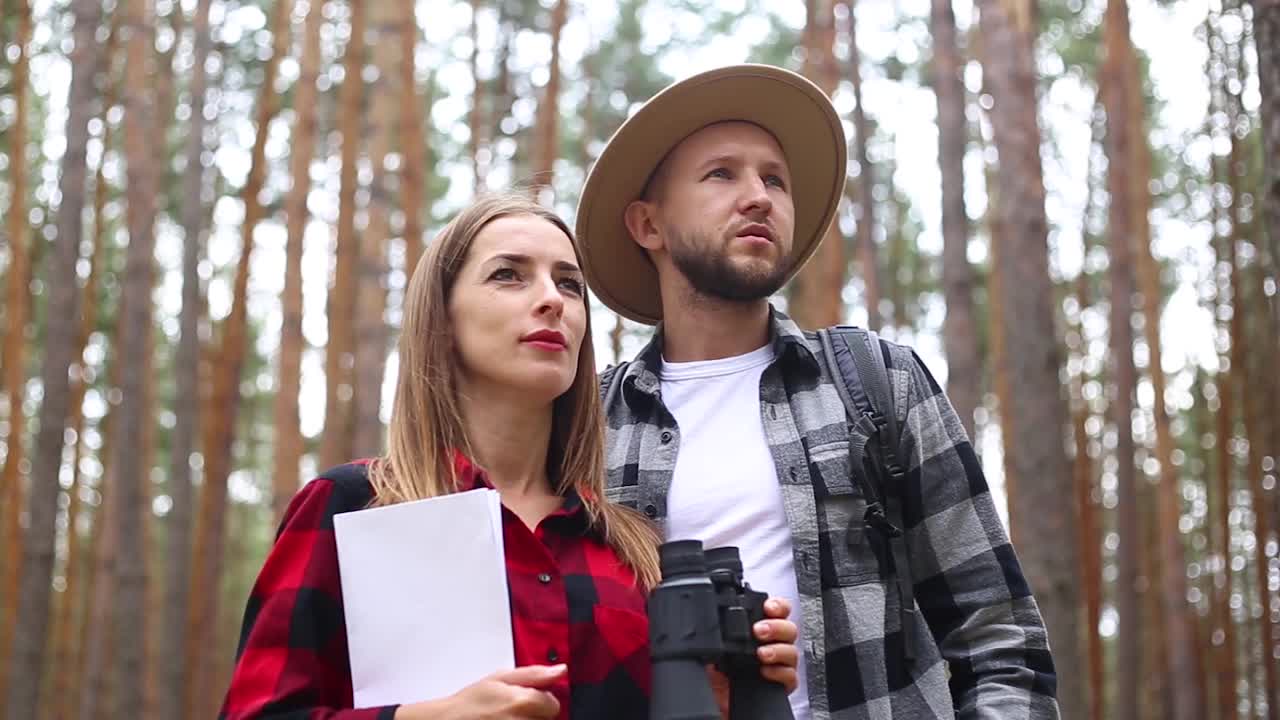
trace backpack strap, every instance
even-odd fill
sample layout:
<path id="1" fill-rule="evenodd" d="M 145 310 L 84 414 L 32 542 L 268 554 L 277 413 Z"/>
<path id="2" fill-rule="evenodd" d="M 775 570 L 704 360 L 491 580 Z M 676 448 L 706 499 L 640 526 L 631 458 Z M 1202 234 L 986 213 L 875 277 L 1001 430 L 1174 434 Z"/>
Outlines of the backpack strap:
<path id="1" fill-rule="evenodd" d="M 607 413 L 610 406 L 620 388 L 629 362 L 624 362 L 607 367 L 600 375 L 600 390 L 603 412 Z"/>
<path id="2" fill-rule="evenodd" d="M 853 424 L 849 436 L 849 459 L 851 474 L 859 484 L 866 500 L 864 523 L 867 528 L 878 533 L 887 543 L 892 555 L 900 603 L 900 616 L 904 658 L 911 663 L 914 659 L 915 609 L 914 586 L 905 543 L 900 492 L 905 473 L 896 457 L 899 438 L 899 431 L 888 372 L 878 336 L 874 331 L 848 326 L 837 326 L 817 331 L 817 335 L 828 372 Z M 873 437 L 877 441 L 877 462 L 872 464 L 873 473 L 869 474 L 865 463 L 866 445 Z"/>

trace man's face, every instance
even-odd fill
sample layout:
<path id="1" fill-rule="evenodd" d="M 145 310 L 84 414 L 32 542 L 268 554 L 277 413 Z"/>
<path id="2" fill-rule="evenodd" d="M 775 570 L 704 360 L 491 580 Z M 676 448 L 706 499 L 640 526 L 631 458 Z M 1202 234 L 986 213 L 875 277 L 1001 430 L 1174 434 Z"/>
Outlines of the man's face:
<path id="1" fill-rule="evenodd" d="M 682 141 L 666 159 L 654 178 L 648 197 L 655 211 L 652 222 L 676 269 L 688 280 L 693 289 L 703 295 L 737 301 L 757 300 L 775 293 L 784 282 L 790 264 L 789 255 L 793 245 L 794 215 L 790 170 L 776 138 L 758 126 L 743 122 L 726 122 L 705 127 Z"/>

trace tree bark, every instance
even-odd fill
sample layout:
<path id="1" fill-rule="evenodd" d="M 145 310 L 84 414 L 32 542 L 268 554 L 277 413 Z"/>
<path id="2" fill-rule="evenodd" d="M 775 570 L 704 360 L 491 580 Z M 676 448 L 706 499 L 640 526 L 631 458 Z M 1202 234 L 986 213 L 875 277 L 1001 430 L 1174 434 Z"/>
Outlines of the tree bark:
<path id="1" fill-rule="evenodd" d="M 402 57 L 399 69 L 400 91 L 404 99 L 400 103 L 400 142 L 403 152 L 403 160 L 400 173 L 402 210 L 404 215 L 405 271 L 406 286 L 416 267 L 423 251 L 424 245 L 422 217 L 423 211 L 429 209 L 426 194 L 426 169 L 433 165 L 429 160 L 429 145 L 426 138 L 430 122 L 424 124 L 422 108 L 425 108 L 429 120 L 432 105 L 430 92 L 425 101 L 419 95 L 415 76 L 417 39 L 419 30 L 412 2 L 396 3 L 401 13 L 398 18 Z"/>
<path id="2" fill-rule="evenodd" d="M 278 386 L 274 400 L 275 451 L 272 478 L 272 506 L 274 522 L 279 523 L 290 500 L 299 487 L 299 464 L 303 451 L 299 412 L 301 358 L 305 342 L 302 327 L 303 310 L 302 263 L 305 230 L 309 216 L 307 198 L 311 190 L 310 169 L 315 153 L 317 118 L 317 81 L 321 57 L 321 31 L 325 6 L 324 0 L 314 0 L 309 6 L 304 23 L 302 57 L 294 104 L 294 135 L 291 141 L 291 172 L 293 183 L 285 204 L 287 223 L 286 259 L 282 301 L 282 317 Z M 402 3 L 411 9 L 413 3 Z"/>
<path id="3" fill-rule="evenodd" d="M 10 90 L 15 100 L 13 122 L 7 132 L 10 143 L 9 158 L 10 200 L 6 215 L 10 262 L 7 272 L 6 303 L 7 328 L 0 354 L 0 389 L 8 394 L 8 434 L 5 439 L 6 455 L 0 474 L 0 506 L 3 510 L 5 558 L 2 590 L 5 598 L 18 598 L 22 574 L 22 539 L 21 512 L 26 504 L 19 468 L 23 463 L 26 418 L 23 403 L 26 392 L 26 331 L 30 313 L 32 264 L 27 208 L 29 171 L 27 167 L 29 62 L 33 21 L 30 0 L 15 0 L 18 4 L 16 16 L 18 57 L 12 64 Z M 0 697 L 6 697 L 10 673 L 21 673 L 20 667 L 11 667 L 11 652 L 19 610 L 18 603 L 9 600 L 0 616 Z"/>
<path id="4" fill-rule="evenodd" d="M 370 8 L 373 35 L 368 39 L 379 78 L 368 87 L 369 103 L 370 160 L 373 170 L 368 226 L 361 238 L 358 285 L 356 302 L 355 381 L 353 442 L 355 457 L 379 456 L 384 451 L 380 411 L 389 333 L 384 318 L 387 296 L 387 252 L 393 196 L 391 175 L 384 166 L 395 136 L 396 108 L 398 89 L 393 84 L 398 75 L 397 66 L 402 56 L 392 37 L 396 14 L 394 8 L 385 3 L 375 3 Z"/>
<path id="5" fill-rule="evenodd" d="M 154 284 L 154 257 L 157 184 L 154 144 L 158 125 L 148 83 L 154 72 L 153 8 L 151 0 L 133 0 L 122 9 L 126 14 L 121 22 L 126 50 L 124 136 L 126 161 L 128 246 L 121 300 L 121 397 L 111 464 L 117 473 L 116 500 L 119 544 L 116 568 L 117 591 L 114 618 L 115 632 L 127 641 L 118 643 L 113 658 L 116 682 L 113 708 L 117 717 L 140 717 L 145 712 L 143 694 L 144 650 L 147 633 L 145 602 L 147 579 L 144 500 L 149 496 L 149 464 L 146 454 L 148 337 L 151 332 L 153 312 L 151 294 Z"/>
<path id="6" fill-rule="evenodd" d="M 186 161 L 182 183 L 183 268 L 182 307 L 179 320 L 181 333 L 174 364 L 176 387 L 174 403 L 175 425 L 170 441 L 170 468 L 168 482 L 172 506 L 166 518 L 168 551 L 165 569 L 165 600 L 162 613 L 162 639 L 160 668 L 163 675 L 158 707 L 159 717 L 178 717 L 182 714 L 186 671 L 186 617 L 190 579 L 194 495 L 192 484 L 191 457 L 199 431 L 200 407 L 199 376 L 200 348 L 199 327 L 204 305 L 198 266 L 203 251 L 206 210 L 201 198 L 206 176 L 202 158 L 205 146 L 205 95 L 208 84 L 206 60 L 211 50 L 210 17 L 211 0 L 198 0 L 192 25 L 193 53 L 190 87 L 190 116 L 184 150 Z"/>
<path id="7" fill-rule="evenodd" d="M 855 216 L 856 224 L 855 244 L 857 260 L 862 272 L 869 329 L 879 331 L 883 324 L 880 309 L 882 296 L 877 249 L 875 240 L 874 169 L 869 160 L 868 147 L 870 139 L 871 127 L 865 112 L 861 62 L 856 30 L 856 1 L 843 0 L 847 8 L 849 60 L 848 67 L 855 100 L 853 115 L 855 157 L 859 171 L 855 189 L 857 199 Z"/>
<path id="8" fill-rule="evenodd" d="M 356 193 L 358 183 L 357 166 L 360 142 L 364 82 L 362 76 L 366 46 L 364 41 L 366 2 L 348 2 L 350 17 L 350 34 L 344 57 L 344 80 L 339 92 L 339 129 L 342 140 L 336 258 L 334 277 L 327 308 L 329 334 L 326 346 L 326 400 L 325 421 L 320 452 L 320 463 L 325 469 L 353 459 L 353 404 L 356 390 L 354 372 L 354 329 L 360 241 L 355 229 Z"/>
<path id="9" fill-rule="evenodd" d="M 56 522 L 66 426 L 71 393 L 69 375 L 78 328 L 77 262 L 83 233 L 88 127 L 97 93 L 94 83 L 102 48 L 93 38 L 103 14 L 98 0 L 77 0 L 72 8 L 75 18 L 71 87 L 69 91 L 65 151 L 62 158 L 56 240 L 49 268 L 47 316 L 58 320 L 47 323 L 44 338 L 45 356 L 40 367 L 43 392 L 38 435 L 32 460 L 29 522 L 23 544 L 22 577 L 18 601 L 17 626 L 12 652 L 12 684 L 8 699 L 8 717 L 36 717 L 49 634 L 51 584 L 55 560 Z M 20 426 L 11 426 L 10 438 L 15 441 L 20 435 Z"/>
<path id="10" fill-rule="evenodd" d="M 1085 683 L 1080 673 L 1068 670 L 1085 666 L 1081 640 L 1077 547 L 1078 522 L 1073 513 L 1044 514 L 1046 507 L 1073 507 L 1072 464 L 1063 447 L 1070 420 L 1059 379 L 1061 366 L 1052 301 L 1054 294 L 1048 267 L 1047 225 L 1036 100 L 1035 67 L 1032 51 L 1033 6 L 1024 0 L 981 0 L 979 30 L 982 36 L 984 77 L 994 104 L 990 116 L 1001 169 L 998 185 L 1002 251 L 1014 282 L 1002 282 L 1002 321 L 1007 329 L 1007 357 L 1013 398 L 1001 420 L 1011 422 L 1013 444 L 1005 449 L 1019 486 L 1009 511 L 1011 525 L 1021 526 L 1019 550 L 1030 586 L 1036 591 L 1058 667 L 1068 669 L 1059 676 L 1058 696 L 1064 718 L 1079 718 L 1085 713 Z"/>
<path id="11" fill-rule="evenodd" d="M 471 18 L 469 27 L 471 48 L 469 63 L 473 85 L 471 105 L 468 115 L 469 129 L 469 141 L 468 148 L 472 164 L 475 193 L 479 194 L 486 184 L 487 163 L 481 160 L 481 150 L 487 148 L 482 129 L 486 126 L 484 103 L 484 84 L 480 78 L 478 60 L 479 56 L 478 43 L 478 15 L 482 0 L 470 0 Z"/>
<path id="12" fill-rule="evenodd" d="M 974 276 L 968 260 L 969 223 L 965 206 L 963 164 L 967 143 L 966 98 L 962 75 L 963 66 L 956 38 L 956 23 L 950 0 L 931 0 L 931 26 L 933 42 L 933 80 L 938 109 L 939 141 L 939 161 L 942 179 L 942 227 L 944 243 L 942 266 L 942 276 L 946 310 L 943 332 L 948 369 L 947 392 L 970 439 L 974 438 L 974 413 L 980 401 L 981 369 L 973 294 Z"/>
<path id="13" fill-rule="evenodd" d="M 1131 427 L 1136 377 L 1133 356 L 1132 306 L 1133 301 L 1132 240 L 1134 233 L 1134 181 L 1132 173 L 1133 122 L 1128 118 L 1132 108 L 1123 48 L 1129 43 L 1126 3 L 1122 0 L 1109 0 L 1104 26 L 1105 58 L 1102 72 L 1107 80 L 1099 87 L 1107 116 L 1105 149 L 1108 159 L 1110 282 L 1110 351 L 1114 384 L 1111 419 L 1117 436 L 1115 452 L 1118 490 L 1117 527 L 1119 534 L 1117 608 L 1120 616 L 1118 647 L 1118 687 L 1136 689 L 1144 686 L 1142 679 L 1142 640 L 1148 621 L 1140 610 L 1143 538 L 1138 481 L 1135 470 L 1135 444 Z M 1141 708 L 1148 705 L 1136 692 L 1120 694 L 1118 717 L 1124 720 L 1137 720 Z"/>
<path id="14" fill-rule="evenodd" d="M 550 31 L 552 51 L 549 67 L 549 75 L 538 110 L 535 156 L 536 162 L 532 175 L 535 197 L 541 188 L 553 187 L 555 161 L 559 156 L 559 98 L 561 86 L 560 38 L 568 15 L 568 0 L 557 0 L 552 11 Z"/>
<path id="15" fill-rule="evenodd" d="M 792 281 L 791 300 L 788 306 L 790 316 L 804 329 L 813 329 L 839 324 L 843 318 L 843 301 L 841 293 L 844 285 L 846 264 L 842 238 L 837 221 L 831 224 L 819 247 L 808 262 Z M 839 79 L 833 51 L 835 36 L 833 0 L 807 0 L 807 21 L 804 33 L 805 49 L 804 74 L 829 95 L 835 90 Z"/>
<path id="16" fill-rule="evenodd" d="M 242 244 L 232 294 L 232 308 L 223 325 L 222 342 L 213 366 L 212 395 L 205 425 L 204 481 L 194 543 L 188 622 L 186 717 L 205 717 L 215 711 L 217 689 L 211 687 L 212 663 L 208 649 L 214 646 L 213 638 L 219 597 L 218 586 L 222 571 L 227 482 L 231 468 L 235 423 L 240 401 L 240 382 L 247 349 L 247 289 L 254 242 L 253 232 L 265 213 L 260 198 L 266 174 L 265 146 L 270 124 L 278 109 L 280 99 L 274 88 L 279 63 L 288 51 L 289 29 L 293 0 L 282 0 L 275 5 L 271 28 L 274 48 L 265 66 L 257 107 L 255 140 L 251 153 L 250 170 L 242 194 L 244 213 Z"/>
<path id="17" fill-rule="evenodd" d="M 1265 233 L 1269 236 L 1273 275 L 1276 282 L 1280 284 L 1280 0 L 1253 0 L 1253 30 L 1258 59 L 1259 90 L 1261 97 L 1260 111 L 1264 160 L 1262 166 L 1264 182 L 1261 194 L 1265 221 Z M 1277 309 L 1274 320 L 1275 335 L 1280 342 L 1280 296 L 1274 296 L 1273 301 Z M 1280 443 L 1273 449 L 1280 454 Z M 1280 404 L 1280 394 L 1274 399 Z M 1273 350 L 1280 352 L 1280 344 Z"/>

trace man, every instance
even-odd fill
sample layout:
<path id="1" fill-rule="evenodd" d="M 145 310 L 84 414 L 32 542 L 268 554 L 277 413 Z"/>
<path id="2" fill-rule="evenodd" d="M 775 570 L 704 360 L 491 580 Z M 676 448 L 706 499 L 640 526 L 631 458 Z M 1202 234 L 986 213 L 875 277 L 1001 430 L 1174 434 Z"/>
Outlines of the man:
<path id="1" fill-rule="evenodd" d="M 835 214 L 845 183 L 845 139 L 839 118 L 824 93 L 800 76 L 777 68 L 747 64 L 703 73 L 668 87 L 635 113 L 611 139 L 587 179 L 576 219 L 585 272 L 596 296 L 625 318 L 660 326 L 652 342 L 631 362 L 605 376 L 618 389 L 607 396 L 609 498 L 637 508 L 662 525 L 668 539 L 697 538 L 708 546 L 739 545 L 748 582 L 791 601 L 800 630 L 800 686 L 790 697 L 797 718 L 1057 718 L 1054 671 L 1042 620 L 999 520 L 972 448 L 950 403 L 911 349 L 882 341 L 901 433 L 896 455 L 906 472 L 889 491 L 901 498 L 906 552 L 916 597 L 904 613 L 891 567 L 861 521 L 867 503 L 849 471 L 849 420 L 832 379 L 817 359 L 820 346 L 768 301 L 813 253 Z M 916 609 L 925 622 L 906 622 Z"/>

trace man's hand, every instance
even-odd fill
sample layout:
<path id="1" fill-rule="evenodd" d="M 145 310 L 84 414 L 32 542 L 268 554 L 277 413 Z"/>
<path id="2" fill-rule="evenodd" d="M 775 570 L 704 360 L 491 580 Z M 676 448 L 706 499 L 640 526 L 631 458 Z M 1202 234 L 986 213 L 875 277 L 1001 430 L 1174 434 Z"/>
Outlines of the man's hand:
<path id="1" fill-rule="evenodd" d="M 797 669 L 799 654 L 795 643 L 798 636 L 798 626 L 789 620 L 790 606 L 786 600 L 769 597 L 764 606 L 766 619 L 759 622 L 753 627 L 753 633 L 761 645 L 757 650 L 757 656 L 761 663 L 761 674 L 764 679 L 781 684 L 789 695 L 798 685 Z M 708 666 L 707 670 L 713 692 L 722 715 L 727 720 L 729 716 L 730 682 L 728 678 L 712 666 Z"/>
<path id="2" fill-rule="evenodd" d="M 528 666 L 495 673 L 462 689 L 453 695 L 440 700 L 401 706 L 395 713 L 395 720 L 432 720 L 443 717 L 459 720 L 551 720 L 559 715 L 560 703 L 546 689 L 564 678 L 567 672 L 566 665 L 552 666 Z"/>

